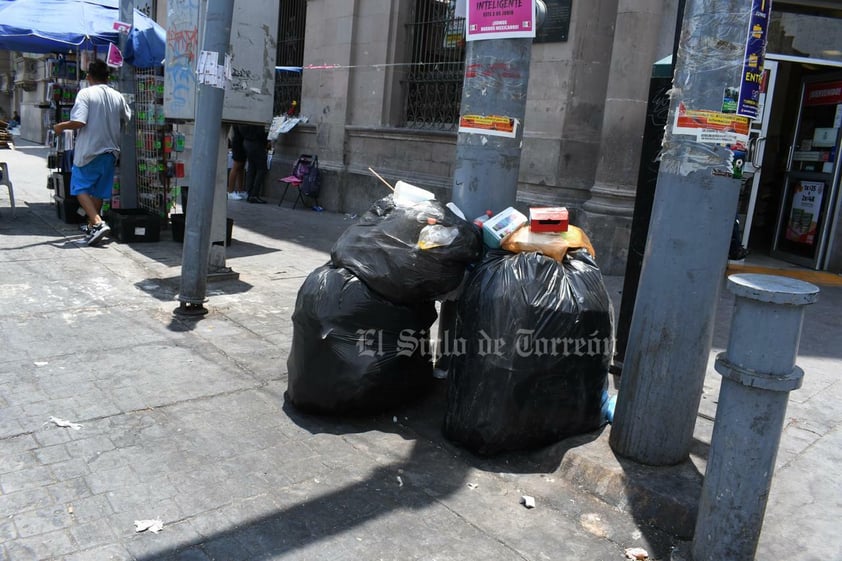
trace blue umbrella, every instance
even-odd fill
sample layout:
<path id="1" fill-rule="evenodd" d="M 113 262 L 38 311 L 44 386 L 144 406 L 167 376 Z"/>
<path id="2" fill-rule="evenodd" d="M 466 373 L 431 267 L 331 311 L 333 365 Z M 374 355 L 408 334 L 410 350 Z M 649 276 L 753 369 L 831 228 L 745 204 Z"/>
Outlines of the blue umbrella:
<path id="1" fill-rule="evenodd" d="M 38 53 L 67 52 L 79 49 L 106 49 L 109 43 L 118 43 L 118 33 L 114 28 L 114 23 L 119 20 L 119 0 L 101 0 L 97 2 L 81 0 L 0 0 L 0 49 Z M 128 62 L 140 66 L 154 66 L 160 64 L 165 50 L 165 31 L 152 20 L 135 9 L 132 34 L 139 38 L 133 50 L 133 58 L 125 57 Z M 135 58 L 143 58 L 143 64 L 135 64 Z M 130 45 L 135 42 L 130 34 Z M 150 60 L 160 54 L 156 61 Z"/>

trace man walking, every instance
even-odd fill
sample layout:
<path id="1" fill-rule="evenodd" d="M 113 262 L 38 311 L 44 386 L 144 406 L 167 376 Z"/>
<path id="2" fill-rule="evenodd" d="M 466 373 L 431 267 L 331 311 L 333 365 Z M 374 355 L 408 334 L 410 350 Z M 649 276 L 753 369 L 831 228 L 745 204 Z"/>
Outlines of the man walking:
<path id="1" fill-rule="evenodd" d="M 97 59 L 89 64 L 87 74 L 88 87 L 79 91 L 70 114 L 70 120 L 58 123 L 54 127 L 55 133 L 60 134 L 67 130 L 77 130 L 72 168 L 70 193 L 76 196 L 88 219 L 88 227 L 85 243 L 90 246 L 96 245 L 110 229 L 100 215 L 104 199 L 111 199 L 115 166 L 120 150 L 121 123 L 131 118 L 131 110 L 122 95 L 107 85 L 109 74 L 108 67 L 104 61 Z"/>

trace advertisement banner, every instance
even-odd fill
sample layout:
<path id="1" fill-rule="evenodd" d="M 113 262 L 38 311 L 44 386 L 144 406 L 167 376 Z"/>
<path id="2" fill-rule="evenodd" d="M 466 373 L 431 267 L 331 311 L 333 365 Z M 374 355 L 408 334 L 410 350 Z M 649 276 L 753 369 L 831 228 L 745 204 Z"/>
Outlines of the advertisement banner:
<path id="1" fill-rule="evenodd" d="M 492 39 L 523 38 L 535 38 L 534 24 L 535 16 L 535 9 L 534 0 L 467 0 L 466 41 Z"/>
<path id="2" fill-rule="evenodd" d="M 740 86 L 739 99 L 737 105 L 737 113 L 753 119 L 757 118 L 760 93 L 763 74 L 763 63 L 767 41 L 767 34 L 772 0 L 752 0 L 752 10 L 746 42 Z"/>
<path id="3" fill-rule="evenodd" d="M 815 243 L 818 221 L 821 210 L 824 186 L 824 182 L 806 181 L 799 181 L 794 189 L 791 209 L 786 231 L 786 239 L 795 242 L 810 245 Z"/>
<path id="4" fill-rule="evenodd" d="M 724 146 L 740 143 L 747 146 L 750 123 L 750 119 L 736 114 L 706 110 L 689 109 L 680 101 L 673 126 L 673 134 L 694 136 L 697 142 Z"/>

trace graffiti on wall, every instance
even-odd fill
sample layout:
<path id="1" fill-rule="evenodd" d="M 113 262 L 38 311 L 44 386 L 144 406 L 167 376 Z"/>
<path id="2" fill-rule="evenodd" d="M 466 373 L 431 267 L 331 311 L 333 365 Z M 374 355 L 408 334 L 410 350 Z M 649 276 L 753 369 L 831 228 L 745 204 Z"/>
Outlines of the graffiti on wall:
<path id="1" fill-rule="evenodd" d="M 195 70 L 197 60 L 199 33 L 199 15 L 200 9 L 199 0 L 170 0 L 168 4 L 167 23 L 166 68 L 164 87 L 164 108 L 166 117 L 173 119 L 194 119 L 197 82 Z"/>

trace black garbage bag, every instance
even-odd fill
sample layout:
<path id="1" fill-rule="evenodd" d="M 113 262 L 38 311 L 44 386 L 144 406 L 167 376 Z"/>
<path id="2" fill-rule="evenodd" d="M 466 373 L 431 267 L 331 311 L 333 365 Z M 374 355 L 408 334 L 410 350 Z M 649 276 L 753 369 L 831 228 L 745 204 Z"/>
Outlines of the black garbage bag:
<path id="1" fill-rule="evenodd" d="M 611 304 L 598 267 L 586 250 L 568 252 L 562 263 L 534 252 L 514 254 L 500 251 L 490 251 L 479 266 L 470 274 L 459 303 L 454 351 L 450 373 L 444 432 L 448 438 L 479 454 L 486 455 L 547 445 L 566 437 L 595 430 L 602 425 L 601 400 L 613 347 Z"/>
<path id="2" fill-rule="evenodd" d="M 375 414 L 406 403 L 423 395 L 432 383 L 432 357 L 429 340 L 429 329 L 436 319 L 435 305 L 429 302 L 412 306 L 396 305 L 375 294 L 348 270 L 325 265 L 313 271 L 299 290 L 293 315 L 293 339 L 287 363 L 288 375 L 287 397 L 293 405 L 304 411 L 328 414 Z"/>
<path id="3" fill-rule="evenodd" d="M 332 264 L 350 270 L 374 291 L 395 303 L 411 303 L 435 299 L 459 287 L 468 265 L 479 260 L 482 244 L 480 233 L 476 227 L 455 215 L 451 210 L 434 200 L 417 203 L 411 206 L 396 206 L 390 195 L 375 202 L 356 224 L 349 227 L 338 239 L 331 252 Z M 428 218 L 435 218 L 439 226 L 453 230 L 455 236 L 449 244 L 422 250 L 417 245 L 422 229 L 428 225 Z"/>

